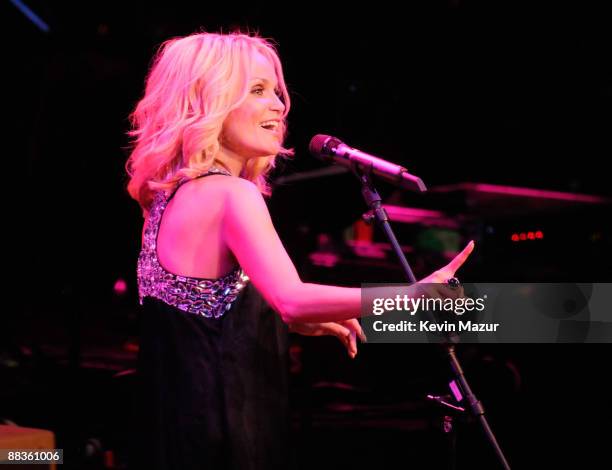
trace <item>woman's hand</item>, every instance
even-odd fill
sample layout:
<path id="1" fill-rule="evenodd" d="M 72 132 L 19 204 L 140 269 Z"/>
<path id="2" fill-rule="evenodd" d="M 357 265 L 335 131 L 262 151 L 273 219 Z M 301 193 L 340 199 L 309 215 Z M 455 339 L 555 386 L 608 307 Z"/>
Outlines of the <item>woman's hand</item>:
<path id="1" fill-rule="evenodd" d="M 457 270 L 463 265 L 474 249 L 474 241 L 470 241 L 470 243 L 452 260 L 444 267 L 436 271 L 418 282 L 424 289 L 427 294 L 431 297 L 464 297 L 463 287 L 461 285 L 458 289 L 454 290 L 447 286 L 447 280 L 454 277 Z"/>
<path id="2" fill-rule="evenodd" d="M 356 339 L 357 335 L 363 343 L 366 341 L 366 337 L 357 319 L 352 319 L 339 322 L 311 323 L 293 323 L 289 325 L 289 330 L 306 336 L 325 336 L 323 335 L 336 336 L 346 348 L 350 357 L 353 358 L 357 355 L 357 343 Z"/>

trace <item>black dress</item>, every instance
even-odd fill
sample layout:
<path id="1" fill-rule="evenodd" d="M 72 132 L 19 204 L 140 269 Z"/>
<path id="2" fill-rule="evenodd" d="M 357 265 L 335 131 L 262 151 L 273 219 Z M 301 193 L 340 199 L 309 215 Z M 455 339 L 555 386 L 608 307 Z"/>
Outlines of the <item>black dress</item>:
<path id="1" fill-rule="evenodd" d="M 157 200 L 158 217 L 151 211 L 148 243 L 145 227 L 145 240 L 139 261 L 139 281 L 142 303 L 140 347 L 138 359 L 138 382 L 136 407 L 135 468 L 152 470 L 229 469 L 286 469 L 289 465 L 289 449 L 287 327 L 239 269 L 218 280 L 179 277 L 167 272 L 157 262 L 155 251 L 157 231 L 168 198 Z"/>

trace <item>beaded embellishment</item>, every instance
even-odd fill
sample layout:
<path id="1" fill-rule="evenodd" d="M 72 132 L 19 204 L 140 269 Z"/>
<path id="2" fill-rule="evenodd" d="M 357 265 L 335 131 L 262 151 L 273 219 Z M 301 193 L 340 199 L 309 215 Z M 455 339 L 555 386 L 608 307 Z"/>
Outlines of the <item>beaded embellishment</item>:
<path id="1" fill-rule="evenodd" d="M 144 233 L 143 243 L 138 260 L 137 269 L 137 274 L 140 304 L 145 297 L 154 297 L 185 312 L 201 315 L 208 318 L 218 318 L 231 308 L 239 293 L 250 280 L 240 267 L 218 279 L 203 279 L 176 275 L 165 270 L 161 265 L 157 256 L 157 237 L 162 216 L 170 199 L 163 191 L 159 191 L 156 195 L 150 209 Z M 226 171 L 216 168 L 211 168 L 206 174 L 222 174 L 230 176 Z"/>

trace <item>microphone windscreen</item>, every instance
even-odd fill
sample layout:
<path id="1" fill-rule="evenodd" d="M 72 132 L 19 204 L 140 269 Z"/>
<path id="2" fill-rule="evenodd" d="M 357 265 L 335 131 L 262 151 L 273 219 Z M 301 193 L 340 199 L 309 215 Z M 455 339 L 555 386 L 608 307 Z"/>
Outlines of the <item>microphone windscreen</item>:
<path id="1" fill-rule="evenodd" d="M 326 142 L 331 136 L 320 134 L 316 134 L 311 140 L 309 146 L 309 150 L 312 155 L 317 158 L 321 158 L 323 149 Z"/>

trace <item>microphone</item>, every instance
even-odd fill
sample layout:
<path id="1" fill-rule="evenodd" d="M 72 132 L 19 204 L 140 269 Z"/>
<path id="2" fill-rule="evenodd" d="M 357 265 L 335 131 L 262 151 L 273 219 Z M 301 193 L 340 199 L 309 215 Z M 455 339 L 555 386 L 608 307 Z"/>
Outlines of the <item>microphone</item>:
<path id="1" fill-rule="evenodd" d="M 354 148 L 350 147 L 335 137 L 319 134 L 311 139 L 309 146 L 309 151 L 315 157 L 329 163 L 333 163 L 347 167 L 352 169 L 356 167 L 362 171 L 371 173 L 399 187 L 419 192 L 424 192 L 428 190 L 422 180 L 418 177 L 410 174 L 406 168 L 392 163 Z"/>

